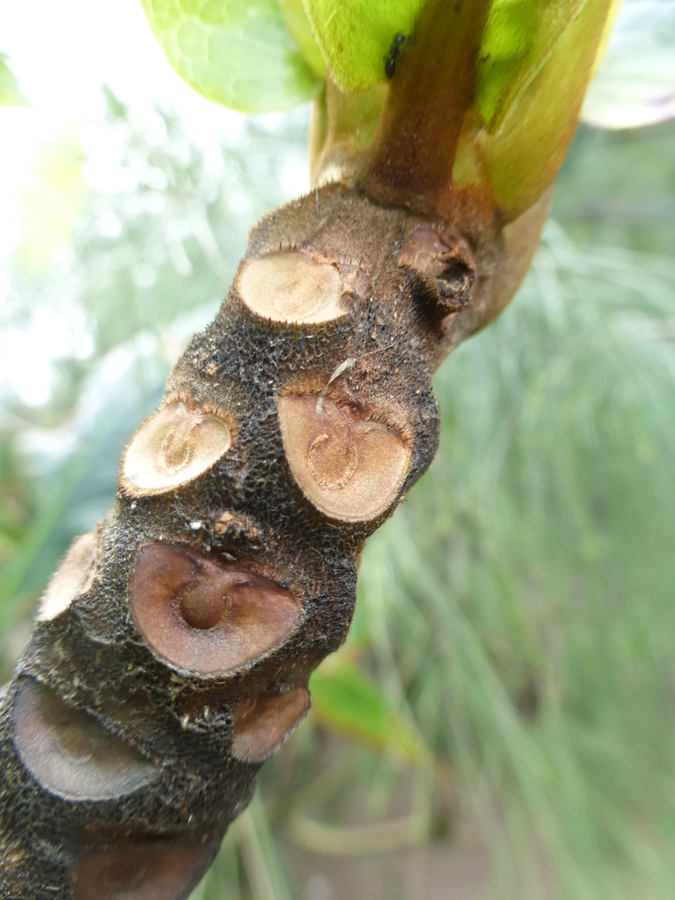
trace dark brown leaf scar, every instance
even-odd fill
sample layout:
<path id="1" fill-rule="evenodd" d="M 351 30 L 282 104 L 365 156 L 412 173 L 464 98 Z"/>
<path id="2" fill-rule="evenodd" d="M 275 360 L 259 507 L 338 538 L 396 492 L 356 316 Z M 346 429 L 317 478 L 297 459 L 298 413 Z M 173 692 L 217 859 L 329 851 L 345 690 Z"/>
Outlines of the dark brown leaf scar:
<path id="1" fill-rule="evenodd" d="M 240 268 L 237 278 L 237 288 L 242 301 L 253 312 L 259 316 L 280 322 L 303 324 L 317 324 L 340 318 L 348 312 L 350 295 L 336 266 L 330 262 L 301 251 L 291 250 L 282 250 L 251 258 L 245 261 Z"/>
<path id="2" fill-rule="evenodd" d="M 223 419 L 207 411 L 190 409 L 180 400 L 168 404 L 142 423 L 132 438 L 123 457 L 121 477 L 121 486 L 128 495 L 142 495 L 162 493 L 193 480 L 211 468 L 230 448 L 232 440 L 231 429 Z"/>
<path id="3" fill-rule="evenodd" d="M 149 543 L 141 546 L 137 554 L 130 584 L 130 606 L 136 626 L 152 649 L 167 662 L 180 669 L 203 676 L 226 674 L 238 669 L 281 645 L 294 630 L 300 618 L 302 606 L 294 595 L 271 580 L 243 570 L 212 555 L 208 556 L 194 549 L 166 543 Z"/>
<path id="4" fill-rule="evenodd" d="M 475 267 L 467 251 L 459 246 L 451 248 L 444 244 L 434 229 L 427 225 L 416 229 L 410 234 L 399 255 L 398 264 L 415 270 L 422 276 L 433 280 L 436 289 L 438 302 L 444 314 L 462 309 L 469 302 L 475 278 Z"/>
<path id="5" fill-rule="evenodd" d="M 96 531 L 75 538 L 48 585 L 41 599 L 37 621 L 51 620 L 66 610 L 75 598 L 89 589 L 93 583 L 95 571 L 94 565 L 96 550 Z"/>
<path id="6" fill-rule="evenodd" d="M 308 499 L 329 517 L 348 522 L 367 521 L 383 513 L 398 496 L 409 467 L 410 457 L 408 446 L 396 431 L 382 422 L 358 419 L 352 411 L 344 411 L 329 399 L 324 399 L 317 413 L 317 395 L 304 394 L 284 397 L 279 400 L 279 417 L 285 453 L 294 478 Z"/>
<path id="7" fill-rule="evenodd" d="M 64 799 L 74 801 L 102 801 L 130 794 L 159 776 L 159 770 L 132 747 L 102 727 L 95 718 L 65 703 L 54 691 L 33 679 L 25 677 L 19 680 L 13 703 L 12 718 L 14 733 L 13 741 L 23 765 L 43 788 Z"/>
<path id="8" fill-rule="evenodd" d="M 215 854 L 218 845 L 211 843 L 202 845 L 179 842 L 139 842 L 130 845 L 106 850 L 91 852 L 82 857 L 73 870 L 72 880 L 76 900 L 184 900 L 199 881 Z"/>
<path id="9" fill-rule="evenodd" d="M 233 710 L 233 724 L 232 755 L 239 761 L 257 763 L 262 762 L 269 758 L 290 735 L 300 721 L 306 714 L 310 705 L 310 693 L 304 685 L 296 685 L 290 691 L 264 695 L 255 698 L 235 706 Z"/>

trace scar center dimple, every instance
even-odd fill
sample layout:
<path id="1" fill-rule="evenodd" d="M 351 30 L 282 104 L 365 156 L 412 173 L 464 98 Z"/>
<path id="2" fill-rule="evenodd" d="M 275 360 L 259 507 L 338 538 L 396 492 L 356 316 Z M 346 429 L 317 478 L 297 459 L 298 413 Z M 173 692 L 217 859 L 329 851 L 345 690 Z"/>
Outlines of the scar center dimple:
<path id="1" fill-rule="evenodd" d="M 339 490 L 345 486 L 355 473 L 358 463 L 358 452 L 353 445 L 337 449 L 326 432 L 314 438 L 307 451 L 307 465 L 312 475 L 323 489 L 331 491 Z M 341 450 L 345 451 L 346 458 L 338 459 L 336 455 L 342 456 Z M 338 450 L 338 454 L 330 451 Z"/>

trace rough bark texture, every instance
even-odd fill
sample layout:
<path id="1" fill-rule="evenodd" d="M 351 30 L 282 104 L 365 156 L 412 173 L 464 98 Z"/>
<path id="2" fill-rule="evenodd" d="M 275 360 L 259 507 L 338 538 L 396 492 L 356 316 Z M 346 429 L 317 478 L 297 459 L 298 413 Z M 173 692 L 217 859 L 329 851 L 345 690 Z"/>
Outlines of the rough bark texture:
<path id="1" fill-rule="evenodd" d="M 439 440 L 439 413 L 429 380 L 440 360 L 457 342 L 494 316 L 507 300 L 498 283 L 506 278 L 509 297 L 526 268 L 538 238 L 545 202 L 525 222 L 512 254 L 496 216 L 473 231 L 470 222 L 438 221 L 374 204 L 360 191 L 336 184 L 325 186 L 265 218 L 251 233 L 247 256 L 213 324 L 193 339 L 168 380 L 162 411 L 142 424 L 123 457 L 116 503 L 90 537 L 76 540 L 45 596 L 36 627 L 0 707 L 0 897 L 165 900 L 185 898 L 207 869 L 229 824 L 249 802 L 260 763 L 276 749 L 308 709 L 307 680 L 312 669 L 345 640 L 354 608 L 357 552 L 430 464 Z"/>

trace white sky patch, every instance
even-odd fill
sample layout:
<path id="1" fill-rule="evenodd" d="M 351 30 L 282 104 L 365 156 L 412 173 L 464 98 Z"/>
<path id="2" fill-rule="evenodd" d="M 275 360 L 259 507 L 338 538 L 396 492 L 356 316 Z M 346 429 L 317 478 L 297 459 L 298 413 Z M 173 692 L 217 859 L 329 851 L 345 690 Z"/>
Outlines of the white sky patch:
<path id="1" fill-rule="evenodd" d="M 308 167 L 304 160 L 296 158 L 290 158 L 284 165 L 281 174 L 281 183 L 284 191 L 293 196 L 297 196 L 305 194 L 309 191 L 309 176 Z"/>
<path id="2" fill-rule="evenodd" d="M 20 402 L 30 406 L 40 406 L 49 400 L 53 384 L 54 372 L 52 362 L 60 358 L 85 359 L 93 352 L 93 343 L 90 328 L 82 311 L 73 306 L 67 309 L 52 309 L 40 306 L 33 311 L 24 327 L 14 327 L 0 334 L 0 383 L 5 390 L 9 390 Z"/>
<path id="3" fill-rule="evenodd" d="M 9 61 L 32 108 L 55 119 L 81 121 L 101 110 L 100 83 L 107 82 L 124 103 L 135 106 L 150 106 L 155 99 L 170 103 L 192 124 L 210 134 L 230 131 L 236 135 L 241 130 L 242 116 L 204 99 L 184 83 L 170 66 L 154 37 L 138 0 L 61 0 L 57 5 L 51 0 L 26 0 L 22 3 L 7 4 L 0 8 L 0 32 L 3 51 L 9 54 Z"/>

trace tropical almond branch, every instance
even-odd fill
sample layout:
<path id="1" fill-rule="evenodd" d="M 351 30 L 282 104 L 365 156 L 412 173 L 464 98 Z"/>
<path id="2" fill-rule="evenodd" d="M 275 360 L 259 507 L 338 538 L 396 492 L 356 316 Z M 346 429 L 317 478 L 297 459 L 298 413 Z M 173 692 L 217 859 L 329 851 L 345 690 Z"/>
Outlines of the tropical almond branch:
<path id="1" fill-rule="evenodd" d="M 451 348 L 492 319 L 510 299 L 530 264 L 546 214 L 549 173 L 524 207 L 503 204 L 480 159 L 457 184 L 457 158 L 478 135 L 462 140 L 476 108 L 474 68 L 490 4 L 459 2 L 446 15 L 445 4 L 430 0 L 390 80 L 350 96 L 334 82 L 317 105 L 314 147 L 316 189 L 268 216 L 251 232 L 248 250 L 214 323 L 194 338 L 170 375 L 162 405 L 133 435 L 121 460 L 116 503 L 91 534 L 76 538 L 44 595 L 33 634 L 0 705 L 0 851 L 1 897 L 178 900 L 187 896 L 212 861 L 227 827 L 249 802 L 260 764 L 280 746 L 307 712 L 309 674 L 347 635 L 355 603 L 356 558 L 367 537 L 384 521 L 430 464 L 439 441 L 439 412 L 431 387 L 431 374 Z M 584 44 L 589 67 L 600 37 L 603 4 L 587 2 L 596 10 L 594 37 Z M 349 143 L 350 122 L 363 124 L 362 140 Z M 552 55 L 525 92 L 545 76 Z M 492 138 L 484 125 L 483 150 Z"/>

